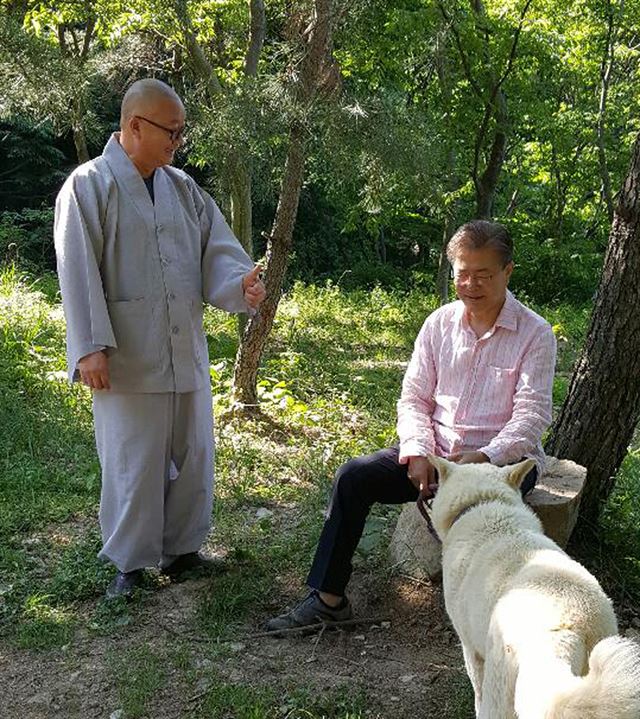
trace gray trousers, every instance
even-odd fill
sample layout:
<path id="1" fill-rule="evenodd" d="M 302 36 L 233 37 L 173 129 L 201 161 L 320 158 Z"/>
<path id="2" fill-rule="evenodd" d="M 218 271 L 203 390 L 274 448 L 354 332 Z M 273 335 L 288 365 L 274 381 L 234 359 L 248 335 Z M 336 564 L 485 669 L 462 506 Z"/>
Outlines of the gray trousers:
<path id="1" fill-rule="evenodd" d="M 197 551 L 204 541 L 210 528 L 213 501 L 214 457 L 212 404 L 210 386 L 191 393 L 141 393 L 93 392 L 93 405 L 96 443 L 102 470 L 102 489 L 100 507 L 100 522 L 103 544 L 99 557 L 112 562 L 121 571 L 126 572 L 145 567 L 169 564 L 175 556 Z"/>

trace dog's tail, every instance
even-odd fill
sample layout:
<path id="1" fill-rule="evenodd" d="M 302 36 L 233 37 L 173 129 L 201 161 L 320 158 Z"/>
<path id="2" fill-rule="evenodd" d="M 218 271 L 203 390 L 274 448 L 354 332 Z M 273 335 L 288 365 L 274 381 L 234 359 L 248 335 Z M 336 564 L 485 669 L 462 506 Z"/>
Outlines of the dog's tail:
<path id="1" fill-rule="evenodd" d="M 593 649 L 589 658 L 589 671 L 584 677 L 573 677 L 568 685 L 554 693 L 546 714 L 546 719 L 640 719 L 640 647 L 632 641 L 615 635 L 600 641 Z"/>

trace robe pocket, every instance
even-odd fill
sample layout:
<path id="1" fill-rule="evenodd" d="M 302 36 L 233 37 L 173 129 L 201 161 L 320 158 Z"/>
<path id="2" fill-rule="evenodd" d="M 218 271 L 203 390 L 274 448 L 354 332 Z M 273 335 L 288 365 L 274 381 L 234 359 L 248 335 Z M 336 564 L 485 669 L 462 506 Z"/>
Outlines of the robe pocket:
<path id="1" fill-rule="evenodd" d="M 107 305 L 117 346 L 110 354 L 110 369 L 116 378 L 121 376 L 130 381 L 138 376 L 142 379 L 158 368 L 160 360 L 160 351 L 161 337 L 157 327 L 157 321 L 152 302 L 144 297 L 139 299 L 118 301 L 108 301 Z"/>

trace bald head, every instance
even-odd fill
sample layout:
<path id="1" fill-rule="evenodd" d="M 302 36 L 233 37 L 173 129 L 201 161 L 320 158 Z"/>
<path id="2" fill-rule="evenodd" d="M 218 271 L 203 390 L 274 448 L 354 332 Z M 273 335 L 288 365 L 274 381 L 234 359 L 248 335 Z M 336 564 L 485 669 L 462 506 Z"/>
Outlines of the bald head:
<path id="1" fill-rule="evenodd" d="M 121 107 L 121 118 L 120 122 L 122 129 L 126 126 L 127 120 L 136 115 L 145 115 L 159 105 L 167 102 L 174 103 L 183 107 L 180 97 L 169 85 L 159 80 L 150 78 L 135 81 L 128 89 L 124 96 Z"/>

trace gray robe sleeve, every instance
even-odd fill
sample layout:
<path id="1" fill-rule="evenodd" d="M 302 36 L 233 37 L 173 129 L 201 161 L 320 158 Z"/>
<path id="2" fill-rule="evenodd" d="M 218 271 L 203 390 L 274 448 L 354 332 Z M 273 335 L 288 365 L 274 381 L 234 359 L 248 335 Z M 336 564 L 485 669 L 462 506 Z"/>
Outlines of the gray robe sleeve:
<path id="1" fill-rule="evenodd" d="M 54 235 L 58 272 L 66 322 L 68 374 L 70 381 L 78 381 L 77 363 L 82 357 L 105 348 L 117 346 L 108 312 L 99 268 L 101 262 L 103 246 L 103 237 L 98 198 L 99 188 L 89 176 L 73 174 L 67 181 L 58 195 L 55 212 Z"/>
<path id="2" fill-rule="evenodd" d="M 201 225 L 203 247 L 202 262 L 203 297 L 206 302 L 229 312 L 255 314 L 245 301 L 242 286 L 242 278 L 254 268 L 254 263 L 237 240 L 217 205 L 210 195 L 197 187 L 196 203 Z"/>

